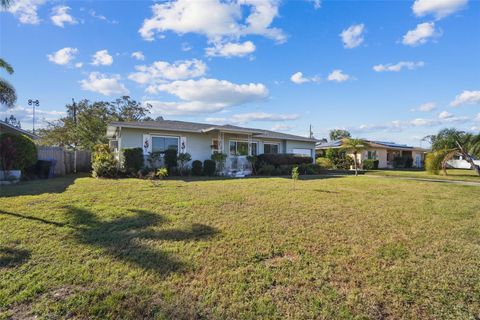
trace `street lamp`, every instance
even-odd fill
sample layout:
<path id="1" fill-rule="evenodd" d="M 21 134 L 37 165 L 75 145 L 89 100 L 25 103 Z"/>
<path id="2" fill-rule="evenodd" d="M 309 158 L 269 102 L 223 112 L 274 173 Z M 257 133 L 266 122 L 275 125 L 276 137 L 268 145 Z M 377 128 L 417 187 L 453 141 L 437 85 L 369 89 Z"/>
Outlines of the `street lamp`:
<path id="1" fill-rule="evenodd" d="M 33 107 L 33 134 L 35 134 L 35 107 L 39 107 L 39 103 L 40 103 L 38 99 L 34 100 L 30 99 L 28 101 L 28 105 Z"/>

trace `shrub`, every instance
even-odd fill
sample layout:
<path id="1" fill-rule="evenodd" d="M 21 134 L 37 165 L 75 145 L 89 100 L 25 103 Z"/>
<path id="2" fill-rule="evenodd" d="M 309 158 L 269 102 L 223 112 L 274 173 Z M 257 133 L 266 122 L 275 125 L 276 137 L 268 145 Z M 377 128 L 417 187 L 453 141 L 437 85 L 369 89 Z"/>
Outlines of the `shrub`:
<path id="1" fill-rule="evenodd" d="M 407 168 L 412 168 L 413 164 L 413 158 L 411 157 L 405 157 L 404 160 L 404 167 Z"/>
<path id="2" fill-rule="evenodd" d="M 338 169 L 349 170 L 351 166 L 353 166 L 354 162 L 352 157 L 348 156 L 345 151 L 331 148 L 326 151 L 326 156 L 332 163 L 333 169 Z"/>
<path id="3" fill-rule="evenodd" d="M 292 170 L 292 171 L 291 175 L 293 180 L 295 181 L 299 179 L 299 169 L 298 167 L 294 167 Z"/>
<path id="4" fill-rule="evenodd" d="M 178 156 L 178 161 L 180 164 L 180 174 L 186 173 L 188 170 L 188 163 L 192 158 L 190 154 L 188 153 L 180 153 Z"/>
<path id="5" fill-rule="evenodd" d="M 155 152 L 150 152 L 147 158 L 147 162 L 149 163 L 149 168 L 156 169 L 160 159 L 161 159 L 161 152 L 157 151 Z"/>
<path id="6" fill-rule="evenodd" d="M 310 163 L 308 164 L 303 164 L 299 166 L 298 167 L 299 173 L 307 175 L 318 174 L 320 170 L 320 168 L 319 166 L 315 164 Z"/>
<path id="7" fill-rule="evenodd" d="M 449 151 L 447 150 L 440 150 L 435 152 L 427 153 L 427 154 L 425 158 L 425 169 L 431 174 L 433 174 L 438 175 L 442 164 L 442 162 L 446 155 Z"/>
<path id="8" fill-rule="evenodd" d="M 211 176 L 215 175 L 216 169 L 216 165 L 215 161 L 206 159 L 203 164 L 204 169 L 204 173 L 209 176 Z"/>
<path id="9" fill-rule="evenodd" d="M 13 145 L 12 141 L 10 137 L 8 137 L 0 141 L 0 167 L 3 170 L 7 171 L 12 170 L 14 161 L 15 153 L 15 149 Z"/>
<path id="10" fill-rule="evenodd" d="M 166 149 L 164 153 L 164 163 L 166 167 L 167 167 L 169 171 L 174 167 L 177 167 L 178 158 L 176 149 Z"/>
<path id="11" fill-rule="evenodd" d="M 142 148 L 132 148 L 128 149 L 124 149 L 123 151 L 124 161 L 124 168 L 126 172 L 135 174 L 142 169 L 144 165 L 144 161 L 143 152 Z"/>
<path id="12" fill-rule="evenodd" d="M 318 168 L 325 169 L 332 169 L 333 167 L 332 161 L 329 159 L 325 157 L 321 157 L 316 159 L 316 164 L 320 167 Z"/>
<path id="13" fill-rule="evenodd" d="M 19 170 L 24 170 L 29 167 L 34 165 L 37 160 L 37 149 L 32 139 L 24 135 L 15 134 L 9 133 L 3 133 L 0 137 L 0 142 L 3 146 L 4 143 L 10 145 L 9 150 L 13 149 L 14 150 L 13 154 L 12 152 L 2 154 L 2 166 L 6 166 L 5 163 L 9 163 L 10 169 Z M 10 142 L 5 142 L 7 140 Z"/>
<path id="14" fill-rule="evenodd" d="M 291 154 L 262 154 L 257 157 L 257 163 L 260 167 L 265 164 L 270 165 L 277 167 L 281 165 L 300 165 L 303 163 L 312 163 L 312 158 L 299 155 Z"/>
<path id="15" fill-rule="evenodd" d="M 262 166 L 257 171 L 259 175 L 264 175 L 269 176 L 274 174 L 275 172 L 275 167 L 272 165 L 266 164 Z"/>
<path id="16" fill-rule="evenodd" d="M 368 159 L 364 159 L 362 165 L 364 170 L 374 170 L 378 169 L 379 161 L 379 160 Z"/>
<path id="17" fill-rule="evenodd" d="M 277 168 L 278 169 L 280 170 L 280 174 L 283 175 L 291 175 L 292 170 L 294 166 L 290 165 L 282 165 Z"/>
<path id="18" fill-rule="evenodd" d="M 395 156 L 393 160 L 393 164 L 394 168 L 403 168 L 405 165 L 405 160 L 404 158 L 400 156 Z"/>
<path id="19" fill-rule="evenodd" d="M 192 174 L 196 176 L 198 176 L 202 175 L 203 168 L 202 163 L 201 161 L 197 160 L 196 160 L 192 162 Z"/>
<path id="20" fill-rule="evenodd" d="M 214 152 L 211 156 L 211 160 L 212 160 L 216 163 L 216 167 L 218 171 L 219 172 L 223 172 L 225 164 L 225 162 L 227 158 L 227 154 L 216 152 Z"/>
<path id="21" fill-rule="evenodd" d="M 104 144 L 100 144 L 95 146 L 92 155 L 92 159 L 93 177 L 115 177 L 118 171 L 117 168 L 117 162 L 115 159 L 113 154 L 110 149 L 108 145 Z"/>
<path id="22" fill-rule="evenodd" d="M 156 171 L 155 176 L 159 178 L 159 179 L 163 179 L 168 176 L 168 172 L 167 168 L 161 168 Z"/>

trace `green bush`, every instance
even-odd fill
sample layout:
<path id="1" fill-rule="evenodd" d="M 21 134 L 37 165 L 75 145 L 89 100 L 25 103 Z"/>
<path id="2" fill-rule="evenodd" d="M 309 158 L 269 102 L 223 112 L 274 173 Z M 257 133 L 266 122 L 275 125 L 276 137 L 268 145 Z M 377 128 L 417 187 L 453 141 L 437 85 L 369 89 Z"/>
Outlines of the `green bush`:
<path id="1" fill-rule="evenodd" d="M 413 158 L 411 157 L 405 157 L 404 160 L 404 167 L 407 168 L 412 168 L 413 164 Z"/>
<path id="2" fill-rule="evenodd" d="M 440 151 L 431 152 L 426 154 L 425 161 L 425 168 L 428 173 L 438 175 L 441 168 L 442 162 L 445 157 L 450 151 L 446 150 L 438 150 Z"/>
<path id="3" fill-rule="evenodd" d="M 296 165 L 292 170 L 292 171 L 291 175 L 293 180 L 295 181 L 299 179 L 299 169 Z"/>
<path id="4" fill-rule="evenodd" d="M 192 162 L 192 174 L 196 176 L 201 176 L 202 174 L 203 169 L 202 162 L 198 160 L 196 160 Z"/>
<path id="5" fill-rule="evenodd" d="M 24 170 L 29 167 L 34 165 L 36 163 L 38 151 L 36 146 L 32 139 L 24 135 L 15 134 L 9 133 L 3 133 L 0 137 L 1 145 L 9 143 L 9 149 L 13 148 L 15 151 L 8 156 L 6 154 L 1 157 L 6 157 L 2 160 L 2 166 L 6 166 L 4 163 L 10 162 L 13 170 Z M 7 139 L 11 142 L 6 142 Z"/>
<path id="6" fill-rule="evenodd" d="M 216 167 L 218 171 L 219 172 L 223 172 L 225 166 L 225 162 L 228 156 L 226 155 L 228 154 L 218 152 L 214 152 L 211 156 L 211 160 L 212 160 L 216 163 Z"/>
<path id="7" fill-rule="evenodd" d="M 216 162 L 212 160 L 207 160 L 209 159 L 205 160 L 203 164 L 204 170 L 205 175 L 211 176 L 215 175 L 216 169 Z"/>
<path id="8" fill-rule="evenodd" d="M 279 174 L 284 175 L 291 175 L 292 170 L 294 166 L 292 165 L 282 165 L 277 168 L 278 169 L 279 169 L 281 173 Z"/>
<path id="9" fill-rule="evenodd" d="M 380 160 L 366 159 L 362 161 L 364 162 L 363 163 L 362 166 L 364 170 L 374 170 L 378 169 L 379 161 Z"/>
<path id="10" fill-rule="evenodd" d="M 262 166 L 257 170 L 258 175 L 261 175 L 270 176 L 275 174 L 275 166 L 267 164 L 266 164 Z"/>
<path id="11" fill-rule="evenodd" d="M 304 163 L 312 163 L 312 158 L 304 156 L 292 154 L 262 154 L 257 156 L 257 163 L 259 167 L 265 165 L 272 165 L 276 167 L 283 165 L 300 165 Z"/>
<path id="12" fill-rule="evenodd" d="M 178 156 L 178 163 L 180 163 L 180 174 L 183 175 L 184 173 L 188 173 L 188 162 L 191 161 L 192 158 L 190 154 L 188 153 L 180 153 Z"/>
<path id="13" fill-rule="evenodd" d="M 316 164 L 322 169 L 333 169 L 333 165 L 331 160 L 325 157 L 320 157 L 316 159 Z"/>
<path id="14" fill-rule="evenodd" d="M 332 163 L 332 165 L 333 169 L 337 169 L 348 170 L 354 165 L 354 162 L 352 157 L 348 156 L 344 150 L 330 148 L 326 152 L 326 156 Z"/>
<path id="15" fill-rule="evenodd" d="M 100 144 L 95 146 L 94 145 L 94 149 L 92 153 L 92 165 L 93 171 L 92 173 L 93 177 L 115 177 L 118 172 L 117 168 L 118 164 L 115 158 L 108 145 L 104 144 Z"/>
<path id="16" fill-rule="evenodd" d="M 172 168 L 177 167 L 178 158 L 176 149 L 166 149 L 164 153 L 164 163 L 170 173 L 172 170 Z"/>
<path id="17" fill-rule="evenodd" d="M 137 174 L 144 166 L 144 159 L 143 152 L 142 148 L 132 148 L 130 149 L 124 149 L 123 152 L 124 159 L 124 163 L 123 163 L 125 171 L 132 174 Z"/>

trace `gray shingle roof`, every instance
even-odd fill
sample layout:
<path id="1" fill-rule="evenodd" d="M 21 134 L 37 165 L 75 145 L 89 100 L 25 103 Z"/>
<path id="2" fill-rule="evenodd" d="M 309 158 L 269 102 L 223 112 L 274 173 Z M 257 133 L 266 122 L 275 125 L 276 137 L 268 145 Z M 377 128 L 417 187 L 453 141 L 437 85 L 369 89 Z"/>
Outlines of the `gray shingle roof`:
<path id="1" fill-rule="evenodd" d="M 219 125 L 200 123 L 171 120 L 160 120 L 158 121 L 150 121 L 128 122 L 113 122 L 109 124 L 109 127 L 122 127 L 139 128 L 163 130 L 167 130 L 191 132 L 196 132 L 200 133 L 209 130 L 234 130 L 251 132 L 256 136 L 254 137 L 277 139 L 294 140 L 316 142 L 316 139 L 272 131 L 261 129 L 249 128 L 231 125 Z"/>

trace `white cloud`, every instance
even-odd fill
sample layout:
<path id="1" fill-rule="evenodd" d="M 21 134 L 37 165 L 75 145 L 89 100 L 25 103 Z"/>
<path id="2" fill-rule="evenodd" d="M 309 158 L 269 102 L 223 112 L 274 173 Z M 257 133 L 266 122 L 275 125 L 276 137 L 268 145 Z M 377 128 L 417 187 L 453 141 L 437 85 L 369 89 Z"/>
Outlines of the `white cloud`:
<path id="1" fill-rule="evenodd" d="M 100 93 L 107 96 L 115 95 L 113 94 L 126 95 L 130 93 L 123 84 L 119 82 L 121 79 L 119 75 L 110 75 L 110 76 L 96 72 L 91 72 L 88 77 L 88 78 L 80 81 L 81 87 L 84 90 Z"/>
<path id="2" fill-rule="evenodd" d="M 421 105 L 416 109 L 412 109 L 411 111 L 429 112 L 435 109 L 436 108 L 436 104 L 433 102 L 428 102 Z"/>
<path id="3" fill-rule="evenodd" d="M 156 61 L 149 66 L 145 65 L 135 66 L 137 72 L 131 73 L 127 78 L 140 84 L 151 84 L 162 83 L 166 80 L 181 80 L 183 79 L 199 77 L 204 75 L 207 69 L 206 65 L 203 61 L 195 59 L 190 60 L 182 60 L 171 63 L 164 61 Z"/>
<path id="4" fill-rule="evenodd" d="M 244 125 L 250 122 L 261 121 L 290 121 L 298 119 L 300 117 L 296 114 L 279 114 L 260 112 L 250 112 L 252 113 L 235 114 L 228 118 L 221 117 L 221 118 L 216 117 L 212 117 L 206 118 L 207 122 L 219 124 L 227 124 L 227 123 L 239 125 Z M 277 126 L 285 126 L 285 125 L 277 124 Z"/>
<path id="5" fill-rule="evenodd" d="M 351 26 L 347 29 L 342 31 L 340 35 L 341 38 L 343 42 L 344 47 L 349 49 L 354 48 L 360 45 L 364 40 L 363 34 L 365 27 L 364 29 L 364 24 L 356 24 L 358 25 L 353 25 Z"/>
<path id="6" fill-rule="evenodd" d="M 456 107 L 457 107 L 464 104 L 480 104 L 480 91 L 472 91 L 464 90 L 461 94 L 457 95 L 454 100 L 450 103 L 451 106 Z"/>
<path id="7" fill-rule="evenodd" d="M 182 42 L 181 49 L 182 51 L 187 52 L 191 50 L 192 48 L 189 43 L 185 42 L 183 44 Z"/>
<path id="8" fill-rule="evenodd" d="M 81 68 L 83 65 L 83 63 L 82 62 L 78 62 L 77 64 L 76 62 L 74 66 L 77 68 Z"/>
<path id="9" fill-rule="evenodd" d="M 315 10 L 317 10 L 321 8 L 321 0 L 309 0 L 311 1 L 313 5 Z"/>
<path id="10" fill-rule="evenodd" d="M 468 2 L 468 0 L 416 0 L 413 5 L 412 9 L 415 15 L 421 17 L 430 14 L 434 15 L 438 19 L 443 18 L 460 10 L 464 8 Z"/>
<path id="11" fill-rule="evenodd" d="M 75 57 L 78 53 L 79 52 L 77 48 L 66 47 L 64 48 L 59 50 L 51 54 L 47 55 L 49 61 L 50 61 L 56 64 L 62 65 L 66 65 L 70 63 Z"/>
<path id="12" fill-rule="evenodd" d="M 96 66 L 103 65 L 109 66 L 110 65 L 113 63 L 113 58 L 108 52 L 108 50 L 99 50 L 101 51 L 97 51 L 92 57 L 92 61 L 91 64 Z"/>
<path id="13" fill-rule="evenodd" d="M 291 81 L 296 84 L 301 84 L 309 82 L 319 82 L 320 80 L 321 79 L 317 76 L 311 77 L 308 78 L 304 76 L 302 72 L 295 72 L 290 78 Z"/>
<path id="14" fill-rule="evenodd" d="M 92 9 L 93 10 L 89 10 L 89 15 L 99 20 L 109 23 L 114 24 L 118 24 L 118 21 L 109 19 L 105 16 L 97 13 L 97 12 Z"/>
<path id="15" fill-rule="evenodd" d="M 136 51 L 131 54 L 131 57 L 135 58 L 137 60 L 141 60 L 141 61 L 145 60 L 145 58 L 144 54 L 140 51 Z"/>
<path id="16" fill-rule="evenodd" d="M 343 73 L 342 70 L 338 69 L 337 69 L 335 70 L 334 70 L 328 75 L 327 80 L 330 81 L 343 82 L 348 80 L 352 77 L 348 75 Z"/>
<path id="17" fill-rule="evenodd" d="M 290 131 L 293 127 L 289 125 L 279 124 L 274 125 L 271 129 L 273 131 Z"/>
<path id="18" fill-rule="evenodd" d="M 182 101 L 178 102 L 167 102 L 152 100 L 144 102 L 153 105 L 153 110 L 156 114 L 173 115 L 180 115 L 217 112 L 229 107 L 260 101 L 265 100 L 268 96 L 268 90 L 264 85 L 259 83 L 239 84 L 232 83 L 226 80 L 208 79 L 203 78 L 198 80 L 175 81 L 167 84 L 162 84 L 155 87 L 155 92 L 166 92 L 175 96 Z"/>
<path id="19" fill-rule="evenodd" d="M 248 0 L 225 2 L 218 0 L 209 0 L 199 1 L 180 0 L 154 4 L 152 7 L 153 17 L 145 19 L 139 31 L 142 38 L 146 40 L 153 41 L 156 33 L 163 33 L 167 31 L 172 31 L 179 34 L 192 33 L 204 34 L 210 41 L 218 41 L 222 39 L 237 39 L 242 36 L 251 35 L 259 35 L 273 39 L 278 42 L 284 42 L 286 38 L 282 30 L 270 26 L 274 18 L 278 16 L 278 11 L 279 1 L 275 0 L 262 1 Z M 248 15 L 244 18 L 243 13 L 248 11 Z"/>
<path id="20" fill-rule="evenodd" d="M 480 114 L 479 112 L 473 120 L 477 122 L 480 122 Z"/>
<path id="21" fill-rule="evenodd" d="M 44 4 L 47 0 L 17 0 L 12 2 L 11 6 L 6 10 L 11 13 L 18 19 L 20 23 L 25 24 L 40 24 L 40 19 L 37 13 L 38 7 Z"/>
<path id="22" fill-rule="evenodd" d="M 417 25 L 415 29 L 408 31 L 403 37 L 402 44 L 412 46 L 417 46 L 426 43 L 430 38 L 434 38 L 440 36 L 441 34 L 435 30 L 435 22 L 426 22 Z"/>
<path id="23" fill-rule="evenodd" d="M 58 26 L 63 28 L 65 24 L 74 24 L 78 23 L 76 19 L 69 14 L 69 12 L 71 8 L 67 6 L 57 6 L 52 9 L 51 17 L 50 18 L 54 25 Z"/>
<path id="24" fill-rule="evenodd" d="M 443 119 L 449 119 L 454 117 L 455 116 L 447 111 L 443 111 L 438 114 L 438 118 Z"/>
<path id="25" fill-rule="evenodd" d="M 212 56 L 233 57 L 241 57 L 245 56 L 254 52 L 256 48 L 252 41 L 246 41 L 242 43 L 215 43 L 213 47 L 206 48 L 205 51 L 207 56 Z"/>
<path id="26" fill-rule="evenodd" d="M 20 120 L 22 129 L 31 129 L 33 121 L 33 110 L 31 106 L 24 107 L 20 105 L 16 105 L 13 109 L 0 109 L 0 119 L 14 115 L 19 122 Z M 47 120 L 50 122 L 56 120 L 61 117 L 67 114 L 63 111 L 51 110 L 47 110 L 40 108 L 35 107 L 35 125 L 36 129 L 40 128 L 45 126 Z"/>
<path id="27" fill-rule="evenodd" d="M 401 71 L 403 69 L 413 70 L 424 66 L 424 62 L 422 61 L 417 62 L 407 61 L 401 61 L 395 64 L 383 64 L 375 65 L 373 68 L 374 71 L 379 72 L 384 72 L 388 71 L 395 72 Z"/>

